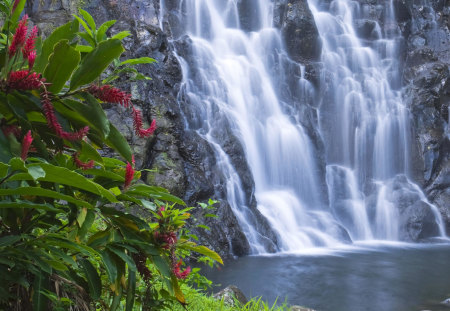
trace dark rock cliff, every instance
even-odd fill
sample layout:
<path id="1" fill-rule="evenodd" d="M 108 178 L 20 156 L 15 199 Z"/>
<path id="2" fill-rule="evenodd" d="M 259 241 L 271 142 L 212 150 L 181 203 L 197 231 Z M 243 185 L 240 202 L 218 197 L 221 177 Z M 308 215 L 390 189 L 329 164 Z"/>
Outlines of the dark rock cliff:
<path id="1" fill-rule="evenodd" d="M 450 147 L 449 116 L 450 92 L 450 0 L 409 1 L 403 0 L 396 2 L 396 13 L 399 18 L 399 25 L 407 44 L 404 55 L 405 63 L 403 74 L 404 82 L 404 100 L 412 112 L 414 125 L 416 142 L 418 147 L 416 157 L 420 160 L 415 163 L 422 169 L 421 181 L 431 202 L 438 206 L 446 224 L 447 234 L 450 234 Z"/>

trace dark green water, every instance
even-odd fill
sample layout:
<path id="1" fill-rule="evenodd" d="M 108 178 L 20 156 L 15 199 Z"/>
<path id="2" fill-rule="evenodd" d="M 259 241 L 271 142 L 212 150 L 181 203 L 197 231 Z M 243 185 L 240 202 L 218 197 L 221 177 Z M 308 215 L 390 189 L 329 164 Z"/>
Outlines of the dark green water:
<path id="1" fill-rule="evenodd" d="M 450 311 L 448 307 L 440 305 L 439 302 L 450 297 L 450 244 L 428 245 L 393 244 L 385 245 L 370 245 L 366 244 L 337 250 L 316 250 L 303 254 L 262 257 L 246 257 L 230 261 L 220 270 L 208 271 L 207 276 L 224 287 L 231 284 L 237 285 L 248 297 L 263 296 L 264 300 L 272 302 L 278 297 L 280 302 L 287 298 L 288 303 L 303 305 L 323 311 L 406 311 L 418 310 Z"/>

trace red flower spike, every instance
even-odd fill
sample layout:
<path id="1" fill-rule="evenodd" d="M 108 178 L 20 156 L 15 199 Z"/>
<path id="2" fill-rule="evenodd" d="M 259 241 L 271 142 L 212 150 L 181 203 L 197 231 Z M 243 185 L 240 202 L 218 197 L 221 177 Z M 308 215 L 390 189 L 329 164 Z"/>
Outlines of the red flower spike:
<path id="1" fill-rule="evenodd" d="M 175 233 L 176 232 L 160 233 L 156 231 L 154 233 L 154 237 L 157 242 L 163 245 L 160 246 L 164 249 L 170 249 L 177 241 L 177 237 Z"/>
<path id="2" fill-rule="evenodd" d="M 125 175 L 124 189 L 127 189 L 130 185 L 134 177 L 134 174 L 135 172 L 132 166 L 128 161 L 127 163 Z"/>
<path id="3" fill-rule="evenodd" d="M 85 170 L 90 169 L 94 167 L 94 160 L 90 160 L 89 162 L 83 162 L 77 157 L 79 157 L 79 153 L 77 152 L 75 152 L 72 156 L 74 162 L 77 167 L 82 169 Z"/>
<path id="4" fill-rule="evenodd" d="M 140 110 L 135 109 L 135 107 L 132 107 L 134 124 L 134 127 L 136 135 L 142 138 L 148 137 L 149 136 L 153 134 L 156 129 L 156 122 L 157 121 L 153 120 L 149 128 L 147 129 L 143 129 L 143 127 L 142 114 Z"/>
<path id="5" fill-rule="evenodd" d="M 25 161 L 27 157 L 33 138 L 31 134 L 31 130 L 30 129 L 24 137 L 22 143 L 21 157 L 23 161 Z"/>
<path id="6" fill-rule="evenodd" d="M 10 58 L 15 55 L 18 50 L 22 47 L 26 40 L 27 30 L 27 25 L 28 15 L 25 14 L 21 21 L 19 22 L 18 26 L 14 35 L 8 52 Z"/>
<path id="7" fill-rule="evenodd" d="M 22 49 L 23 58 L 26 59 L 28 59 L 31 52 L 35 51 L 35 41 L 38 33 L 38 29 L 37 26 L 34 26 L 24 45 Z"/>
<path id="8" fill-rule="evenodd" d="M 8 77 L 7 84 L 10 89 L 19 90 L 31 90 L 38 89 L 42 86 L 45 81 L 45 79 L 35 72 L 31 73 L 25 69 L 20 71 L 10 72 Z"/>
<path id="9" fill-rule="evenodd" d="M 182 272 L 180 268 L 181 266 L 182 262 L 181 258 L 178 263 L 174 266 L 172 267 L 172 271 L 177 278 L 180 279 L 184 279 L 190 274 L 191 270 L 190 266 L 189 266 L 183 271 Z"/>
<path id="10" fill-rule="evenodd" d="M 112 103 L 117 103 L 127 108 L 131 105 L 131 94 L 129 94 L 109 85 L 105 85 L 101 87 L 95 85 L 91 85 L 88 89 L 88 92 L 94 96 L 102 101 Z"/>
<path id="11" fill-rule="evenodd" d="M 36 51 L 31 51 L 27 58 L 28 60 L 28 67 L 30 71 L 33 67 L 35 62 L 36 56 Z"/>
<path id="12" fill-rule="evenodd" d="M 61 125 L 58 121 L 54 111 L 54 108 L 48 96 L 48 93 L 45 92 L 41 94 L 42 97 L 43 109 L 49 128 L 53 129 L 57 136 L 64 139 L 72 141 L 76 140 L 80 140 L 84 138 L 87 134 L 90 128 L 87 126 L 81 129 L 76 132 L 70 133 L 63 130 Z"/>

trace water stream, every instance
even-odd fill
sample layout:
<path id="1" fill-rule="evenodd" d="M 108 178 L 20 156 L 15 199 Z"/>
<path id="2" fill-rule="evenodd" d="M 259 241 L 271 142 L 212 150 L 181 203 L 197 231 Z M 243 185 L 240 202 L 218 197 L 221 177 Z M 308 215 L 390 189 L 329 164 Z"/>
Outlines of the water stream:
<path id="1" fill-rule="evenodd" d="M 376 38 L 369 43 L 359 39 L 353 26 L 354 18 L 365 15 L 355 0 L 333 0 L 326 11 L 318 8 L 318 0 L 308 0 L 322 40 L 323 93 L 317 96 L 319 105 L 312 109 L 318 116 L 318 121 L 312 126 L 325 146 L 325 166 L 321 171 L 317 145 L 308 128 L 292 112 L 299 103 L 289 104 L 280 98 L 279 81 L 288 81 L 306 102 L 313 97 L 316 91 L 304 76 L 305 66 L 289 61 L 302 74 L 293 76 L 283 65 L 288 59 L 280 32 L 273 24 L 274 2 L 269 0 L 246 1 L 249 5 L 244 12 L 237 0 L 182 0 L 179 5 L 182 24 L 191 41 L 192 53 L 187 58 L 179 57 L 183 72 L 183 96 L 195 107 L 196 114 L 185 114 L 186 128 L 195 131 L 212 146 L 223 175 L 227 178 L 227 198 L 250 244 L 252 253 L 259 254 L 267 252 L 262 243 L 263 234 L 255 228 L 239 175 L 220 142 L 221 125 L 227 124 L 242 145 L 255 183 L 255 194 L 258 209 L 266 218 L 279 239 L 279 251 L 286 252 L 317 246 L 333 247 L 345 241 L 343 231 L 354 241 L 375 239 L 392 240 L 402 239 L 398 188 L 402 194 L 421 202 L 433 216 L 437 235 L 444 235 L 442 221 L 436 207 L 428 202 L 420 189 L 410 179 L 410 146 L 411 134 L 408 111 L 403 105 L 398 87 L 399 73 L 397 46 L 399 35 L 396 31 L 384 30 L 377 24 L 372 35 Z M 392 1 L 386 1 L 386 23 L 394 23 Z M 161 0 L 161 12 L 166 4 Z"/>

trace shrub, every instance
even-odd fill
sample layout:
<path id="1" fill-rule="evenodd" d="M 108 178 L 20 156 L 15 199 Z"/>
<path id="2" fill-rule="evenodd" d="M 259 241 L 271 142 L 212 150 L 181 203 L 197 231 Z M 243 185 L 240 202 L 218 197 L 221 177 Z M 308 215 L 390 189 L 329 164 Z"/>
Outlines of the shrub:
<path id="1" fill-rule="evenodd" d="M 107 118 L 102 107 L 103 102 L 116 103 L 132 114 L 136 135 L 143 137 L 153 135 L 156 128 L 155 120 L 145 128 L 141 113 L 133 104 L 130 95 L 108 84 L 126 73 L 132 79 L 147 79 L 132 67 L 137 64 L 153 63 L 149 57 L 119 61 L 124 49 L 121 42 L 130 32 L 122 32 L 108 38 L 106 32 L 116 21 L 108 21 L 97 28 L 93 18 L 84 10 L 74 20 L 56 29 L 44 41 L 39 37 L 37 28 L 29 29 L 26 15 L 19 19 L 26 0 L 1 0 L 0 8 L 4 19 L 0 40 L 0 272 L 2 277 L 0 289 L 0 308 L 19 310 L 84 310 L 99 309 L 152 310 L 164 307 L 168 301 L 175 300 L 183 305 L 187 302 L 179 286 L 192 270 L 184 266 L 183 259 L 193 251 L 204 255 L 211 261 L 222 263 L 221 258 L 214 252 L 189 240 L 190 235 L 185 226 L 192 208 L 163 188 L 138 183 L 140 172 L 135 170 L 133 157 L 127 141 Z M 124 160 L 102 157 L 97 151 L 106 145 L 116 151 Z M 215 201 L 200 206 L 209 210 Z M 105 77 L 104 72 L 110 66 L 112 74 Z M 131 213 L 131 209 L 137 209 L 139 213 Z"/>

